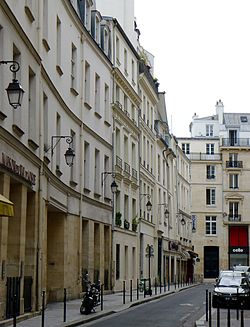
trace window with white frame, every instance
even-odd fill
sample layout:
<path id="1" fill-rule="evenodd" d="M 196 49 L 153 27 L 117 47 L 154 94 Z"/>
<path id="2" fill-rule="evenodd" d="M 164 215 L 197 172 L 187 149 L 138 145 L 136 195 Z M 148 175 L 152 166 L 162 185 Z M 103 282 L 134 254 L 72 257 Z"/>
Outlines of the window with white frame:
<path id="1" fill-rule="evenodd" d="M 104 92 L 104 117 L 106 122 L 110 123 L 110 115 L 109 98 L 110 98 L 109 91 L 109 87 L 106 83 L 105 85 Z"/>
<path id="2" fill-rule="evenodd" d="M 229 204 L 229 219 L 232 220 L 237 220 L 239 215 L 239 202 L 235 201 L 230 201 Z"/>
<path id="3" fill-rule="evenodd" d="M 72 42 L 71 53 L 71 89 L 77 90 L 75 89 L 77 88 L 76 83 L 77 81 L 76 76 L 77 68 L 76 70 L 77 54 L 77 49 L 73 43 Z"/>
<path id="4" fill-rule="evenodd" d="M 183 153 L 188 154 L 190 154 L 190 144 L 188 143 L 182 143 L 182 149 Z"/>
<path id="5" fill-rule="evenodd" d="M 206 216 L 205 221 L 206 230 L 205 231 L 206 235 L 216 235 L 217 233 L 217 225 L 216 216 Z"/>
<path id="6" fill-rule="evenodd" d="M 214 135 L 213 125 L 211 124 L 207 124 L 206 127 L 206 136 L 209 136 L 210 137 Z"/>
<path id="7" fill-rule="evenodd" d="M 131 63 L 132 77 L 132 82 L 135 83 L 135 63 L 133 59 L 132 59 Z"/>
<path id="8" fill-rule="evenodd" d="M 84 86 L 85 98 L 85 104 L 86 102 L 89 106 L 90 98 L 90 66 L 88 62 L 86 60 L 85 63 L 85 79 L 84 84 L 85 82 Z"/>
<path id="9" fill-rule="evenodd" d="M 239 175 L 237 174 L 229 174 L 229 188 L 234 189 L 240 188 L 239 187 L 238 181 L 239 177 L 238 179 Z"/>
<path id="10" fill-rule="evenodd" d="M 120 41 L 118 37 L 116 35 L 116 62 L 119 66 L 120 64 Z"/>
<path id="11" fill-rule="evenodd" d="M 206 168 L 207 179 L 215 179 L 215 166 L 213 165 L 207 165 Z"/>
<path id="12" fill-rule="evenodd" d="M 206 191 L 206 205 L 215 205 L 215 188 L 207 188 Z"/>
<path id="13" fill-rule="evenodd" d="M 206 154 L 214 154 L 214 144 L 212 143 L 207 143 L 206 146 Z"/>
<path id="14" fill-rule="evenodd" d="M 128 67 L 128 56 L 127 51 L 128 50 L 124 49 L 124 70 L 127 75 L 128 73 L 127 69 Z"/>
<path id="15" fill-rule="evenodd" d="M 95 113 L 99 113 L 97 114 L 100 115 L 100 108 L 101 110 L 100 105 L 100 76 L 97 74 L 95 74 Z"/>

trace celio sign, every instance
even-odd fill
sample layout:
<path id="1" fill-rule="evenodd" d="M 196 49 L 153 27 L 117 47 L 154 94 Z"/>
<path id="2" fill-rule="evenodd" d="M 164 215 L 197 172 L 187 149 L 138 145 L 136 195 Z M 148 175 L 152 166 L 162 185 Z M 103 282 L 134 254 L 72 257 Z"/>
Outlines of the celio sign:
<path id="1" fill-rule="evenodd" d="M 35 185 L 36 181 L 36 175 L 34 174 L 30 171 L 26 170 L 26 169 L 23 165 L 19 164 L 13 159 L 4 153 L 2 151 L 2 156 L 0 156 L 0 165 L 6 168 L 13 173 L 24 179 L 28 182 L 33 185 Z"/>
<path id="2" fill-rule="evenodd" d="M 236 246 L 234 247 L 230 247 L 230 254 L 247 254 L 248 252 L 248 247 L 240 246 Z"/>

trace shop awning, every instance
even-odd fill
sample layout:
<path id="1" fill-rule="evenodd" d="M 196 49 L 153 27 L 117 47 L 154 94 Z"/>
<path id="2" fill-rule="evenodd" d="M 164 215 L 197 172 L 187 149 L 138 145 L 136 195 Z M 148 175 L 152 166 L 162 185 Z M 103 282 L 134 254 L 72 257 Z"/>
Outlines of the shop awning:
<path id="1" fill-rule="evenodd" d="M 4 196 L 0 194 L 0 216 L 14 216 L 14 212 L 13 203 L 5 197 Z"/>

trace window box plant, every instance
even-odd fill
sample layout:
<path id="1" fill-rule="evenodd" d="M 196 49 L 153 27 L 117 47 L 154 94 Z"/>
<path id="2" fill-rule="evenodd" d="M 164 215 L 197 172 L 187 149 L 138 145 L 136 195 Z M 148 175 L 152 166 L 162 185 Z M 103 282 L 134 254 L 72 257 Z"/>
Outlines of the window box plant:
<path id="1" fill-rule="evenodd" d="M 137 231 L 138 221 L 137 216 L 135 216 L 132 220 L 132 229 L 135 233 Z"/>
<path id="2" fill-rule="evenodd" d="M 122 223 L 121 216 L 122 218 L 122 216 L 121 212 L 117 212 L 116 214 L 115 221 L 116 226 L 120 227 Z"/>

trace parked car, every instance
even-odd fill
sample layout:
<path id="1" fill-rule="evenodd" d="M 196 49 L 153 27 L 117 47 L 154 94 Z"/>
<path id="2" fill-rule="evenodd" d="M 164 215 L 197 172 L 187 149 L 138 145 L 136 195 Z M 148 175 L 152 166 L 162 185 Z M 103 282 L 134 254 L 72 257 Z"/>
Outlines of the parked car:
<path id="1" fill-rule="evenodd" d="M 214 290 L 212 294 L 212 306 L 215 308 L 219 308 L 242 309 L 250 309 L 250 283 L 248 277 L 229 276 L 221 277 L 215 285 Z"/>
<path id="2" fill-rule="evenodd" d="M 219 274 L 219 277 L 216 279 L 218 280 L 222 277 L 246 277 L 246 275 L 244 271 L 227 270 L 221 270 Z"/>
<path id="3" fill-rule="evenodd" d="M 241 265 L 237 265 L 235 266 L 234 267 L 234 271 L 241 271 L 245 273 L 246 277 L 248 277 L 250 280 L 250 267 L 248 266 Z"/>

